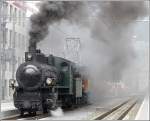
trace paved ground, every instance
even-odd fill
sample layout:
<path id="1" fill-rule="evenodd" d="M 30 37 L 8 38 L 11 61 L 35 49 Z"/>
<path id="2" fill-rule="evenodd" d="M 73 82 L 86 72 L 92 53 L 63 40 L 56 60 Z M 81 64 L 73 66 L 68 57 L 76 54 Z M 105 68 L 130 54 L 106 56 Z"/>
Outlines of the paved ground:
<path id="1" fill-rule="evenodd" d="M 1 109 L 2 113 L 3 111 L 7 111 L 16 109 L 14 106 L 13 102 L 11 101 L 7 102 L 3 102 L 1 105 Z"/>
<path id="2" fill-rule="evenodd" d="M 149 95 L 147 95 L 144 100 L 139 110 L 135 119 L 138 120 L 149 120 Z"/>
<path id="3" fill-rule="evenodd" d="M 0 114 L 0 118 L 7 116 L 14 115 L 14 114 L 18 114 L 19 112 L 14 106 L 14 105 L 12 101 L 7 101 L 9 102 L 5 102 L 1 103 L 1 110 L 2 112 Z"/>

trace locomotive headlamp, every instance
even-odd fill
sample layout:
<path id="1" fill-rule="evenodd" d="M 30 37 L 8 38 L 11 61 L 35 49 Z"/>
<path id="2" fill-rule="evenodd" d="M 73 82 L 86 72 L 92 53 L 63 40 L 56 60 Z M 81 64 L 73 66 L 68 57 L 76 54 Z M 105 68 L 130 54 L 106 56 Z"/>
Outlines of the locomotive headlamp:
<path id="1" fill-rule="evenodd" d="M 33 59 L 32 58 L 32 54 L 30 53 L 28 53 L 27 58 L 29 60 Z"/>
<path id="2" fill-rule="evenodd" d="M 47 78 L 46 81 L 47 85 L 50 85 L 51 84 L 53 80 L 51 78 Z"/>
<path id="3" fill-rule="evenodd" d="M 15 80 L 14 79 L 10 79 L 11 86 L 12 85 L 16 84 L 15 83 Z"/>

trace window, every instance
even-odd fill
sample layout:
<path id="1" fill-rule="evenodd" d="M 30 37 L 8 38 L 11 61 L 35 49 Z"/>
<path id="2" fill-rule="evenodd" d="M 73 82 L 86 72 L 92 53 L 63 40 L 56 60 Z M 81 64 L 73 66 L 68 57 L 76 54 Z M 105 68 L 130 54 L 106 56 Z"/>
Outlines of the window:
<path id="1" fill-rule="evenodd" d="M 19 34 L 19 47 L 22 48 L 22 36 L 23 35 Z"/>
<path id="2" fill-rule="evenodd" d="M 22 39 L 23 43 L 23 47 L 25 51 L 26 47 L 25 36 L 23 34 L 22 38 L 23 37 Z"/>
<path id="3" fill-rule="evenodd" d="M 16 23 L 19 24 L 19 11 L 20 10 L 16 9 Z"/>
<path id="4" fill-rule="evenodd" d="M 7 41 L 7 37 L 8 29 L 6 28 L 4 28 L 3 35 L 3 39 L 6 45 Z"/>
<path id="5" fill-rule="evenodd" d="M 20 33 L 20 46 L 22 49 L 22 35 Z"/>
<path id="6" fill-rule="evenodd" d="M 24 50 L 26 50 L 26 41 L 25 36 L 23 36 L 24 46 Z"/>
<path id="7" fill-rule="evenodd" d="M 16 23 L 17 19 L 17 8 L 15 8 L 14 11 L 14 20 Z"/>
<path id="8" fill-rule="evenodd" d="M 22 12 L 20 10 L 20 27 L 22 24 Z"/>
<path id="9" fill-rule="evenodd" d="M 12 30 L 10 30 L 9 41 L 9 45 L 11 49 L 12 46 Z"/>
<path id="10" fill-rule="evenodd" d="M 68 63 L 64 62 L 61 63 L 62 71 L 64 71 L 65 72 L 69 70 L 69 66 Z"/>
<path id="11" fill-rule="evenodd" d="M 13 71 L 12 70 L 12 64 L 13 63 L 9 62 L 9 72 Z"/>
<path id="12" fill-rule="evenodd" d="M 18 21 L 19 21 L 18 23 L 20 26 L 21 22 L 21 11 L 19 9 L 18 14 Z"/>
<path id="13" fill-rule="evenodd" d="M 6 39 L 5 37 L 6 41 L 6 44 L 8 44 L 8 29 L 6 27 L 6 33 L 5 31 Z"/>
<path id="14" fill-rule="evenodd" d="M 18 32 L 18 46 L 19 48 L 21 44 L 20 43 L 20 38 L 21 40 L 20 35 Z"/>
<path id="15" fill-rule="evenodd" d="M 16 40 L 15 38 L 16 43 L 15 44 L 17 48 L 18 46 L 18 33 L 16 31 Z"/>
<path id="16" fill-rule="evenodd" d="M 10 10 L 9 14 L 10 22 L 12 19 L 12 11 L 13 9 L 11 4 L 10 6 Z"/>
<path id="17" fill-rule="evenodd" d="M 23 26 L 24 16 L 23 17 L 23 12 L 21 10 L 21 26 Z"/>
<path id="18" fill-rule="evenodd" d="M 18 33 L 14 32 L 14 48 L 16 46 L 17 40 L 17 34 Z"/>
<path id="19" fill-rule="evenodd" d="M 26 16 L 24 12 L 23 13 L 23 20 L 22 23 L 24 27 L 25 25 Z"/>
<path id="20" fill-rule="evenodd" d="M 20 35 L 20 45 L 21 49 L 23 46 L 22 35 L 21 33 Z"/>
<path id="21" fill-rule="evenodd" d="M 3 13 L 4 19 L 7 19 L 8 11 L 8 4 L 9 3 L 5 2 L 3 4 Z"/>

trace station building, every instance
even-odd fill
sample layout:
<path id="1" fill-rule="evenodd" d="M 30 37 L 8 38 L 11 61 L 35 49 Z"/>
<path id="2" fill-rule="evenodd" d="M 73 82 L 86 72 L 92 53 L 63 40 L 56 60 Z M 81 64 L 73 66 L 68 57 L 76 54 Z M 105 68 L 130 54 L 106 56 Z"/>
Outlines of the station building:
<path id="1" fill-rule="evenodd" d="M 12 94 L 13 92 L 11 88 L 10 87 L 10 79 L 15 78 L 15 73 L 18 66 L 19 65 L 24 61 L 24 53 L 27 49 L 28 45 L 27 24 L 27 20 L 26 15 L 27 9 L 24 4 L 26 4 L 22 1 L 17 1 L 19 0 L 15 1 L 3 1 L 1 11 L 1 13 L 4 13 L 0 16 L 4 17 L 1 20 L 1 36 L 2 34 L 0 49 L 3 56 L 1 59 L 0 63 L 1 65 L 0 75 L 2 82 L 2 100 L 7 100 L 12 99 Z M 3 41 L 2 39 L 3 37 Z"/>

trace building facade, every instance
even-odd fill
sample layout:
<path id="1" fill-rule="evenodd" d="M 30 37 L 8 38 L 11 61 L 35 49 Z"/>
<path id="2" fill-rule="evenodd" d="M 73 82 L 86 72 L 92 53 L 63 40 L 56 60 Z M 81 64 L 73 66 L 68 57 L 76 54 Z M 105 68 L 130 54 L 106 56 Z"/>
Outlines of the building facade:
<path id="1" fill-rule="evenodd" d="M 67 59 L 72 60 L 72 61 L 77 63 L 80 64 L 80 51 L 81 47 L 80 49 L 81 45 L 80 38 L 78 37 L 68 37 L 70 38 L 66 38 L 64 50 L 64 57 Z"/>
<path id="2" fill-rule="evenodd" d="M 24 53 L 27 49 L 28 45 L 27 24 L 26 26 L 27 22 L 26 14 L 27 10 L 25 6 L 23 1 L 7 1 L 9 2 L 3 1 L 1 9 L 1 13 L 2 19 L 0 23 L 1 23 L 1 37 L 2 35 L 1 42 L 2 40 L 0 47 L 3 57 L 1 57 L 1 72 L 2 88 L 2 100 L 12 99 L 12 89 L 10 88 L 10 84 L 9 80 L 13 78 L 14 80 L 15 78 L 15 73 L 18 66 L 19 65 L 24 61 Z"/>

